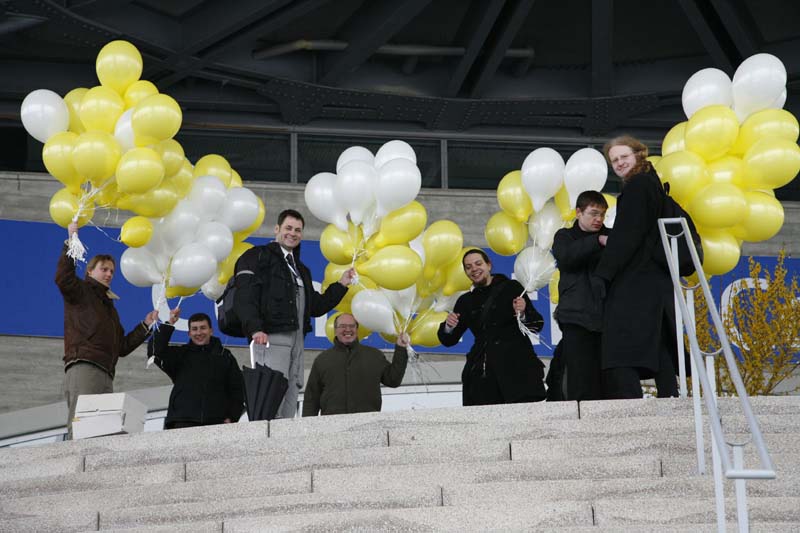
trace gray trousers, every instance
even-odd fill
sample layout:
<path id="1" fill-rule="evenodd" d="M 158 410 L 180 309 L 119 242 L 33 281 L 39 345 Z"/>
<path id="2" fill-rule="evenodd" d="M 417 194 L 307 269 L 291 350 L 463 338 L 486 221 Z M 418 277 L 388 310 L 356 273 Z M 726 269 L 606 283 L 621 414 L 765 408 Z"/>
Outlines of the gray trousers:
<path id="1" fill-rule="evenodd" d="M 111 376 L 97 365 L 83 361 L 79 361 L 70 365 L 65 371 L 64 386 L 64 394 L 68 407 L 68 430 L 67 439 L 72 440 L 72 422 L 75 414 L 78 395 L 113 393 L 113 380 Z"/>
<path id="2" fill-rule="evenodd" d="M 264 350 L 254 350 L 254 362 L 266 365 L 274 370 L 282 372 L 286 376 L 289 386 L 275 418 L 294 418 L 297 412 L 299 392 L 304 384 L 304 342 L 303 325 L 305 301 L 305 293 L 302 287 L 298 287 L 297 296 L 297 308 L 299 329 L 293 332 L 269 333 L 269 347 Z"/>

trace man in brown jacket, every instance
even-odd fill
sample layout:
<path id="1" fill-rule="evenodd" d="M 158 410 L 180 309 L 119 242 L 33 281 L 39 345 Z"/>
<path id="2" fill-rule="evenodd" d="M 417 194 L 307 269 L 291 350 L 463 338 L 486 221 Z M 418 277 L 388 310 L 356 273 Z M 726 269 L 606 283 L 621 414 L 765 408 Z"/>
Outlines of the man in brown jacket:
<path id="1" fill-rule="evenodd" d="M 158 319 L 158 311 L 152 311 L 126 336 L 113 302 L 117 297 L 109 288 L 115 272 L 115 260 L 109 255 L 99 255 L 92 258 L 87 265 L 85 279 L 79 279 L 76 274 L 74 261 L 66 255 L 66 243 L 57 265 L 55 281 L 64 299 L 64 355 L 65 371 L 64 392 L 69 411 L 68 422 L 68 439 L 72 438 L 72 425 L 78 396 L 84 394 L 113 393 L 113 379 L 118 358 L 128 355 L 148 337 L 151 324 Z M 67 228 L 69 237 L 77 233 L 77 224 L 73 223 Z"/>

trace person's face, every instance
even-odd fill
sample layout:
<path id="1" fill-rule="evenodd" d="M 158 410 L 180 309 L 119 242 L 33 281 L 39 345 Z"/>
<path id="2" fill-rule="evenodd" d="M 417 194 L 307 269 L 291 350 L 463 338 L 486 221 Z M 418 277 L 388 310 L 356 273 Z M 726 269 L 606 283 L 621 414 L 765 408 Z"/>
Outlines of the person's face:
<path id="1" fill-rule="evenodd" d="M 609 148 L 609 159 L 615 174 L 621 178 L 626 178 L 636 163 L 636 157 L 632 148 L 626 145 L 617 145 Z"/>
<path id="2" fill-rule="evenodd" d="M 466 255 L 463 260 L 463 264 L 464 270 L 468 278 L 472 281 L 475 286 L 480 286 L 485 285 L 489 282 L 491 270 L 491 262 L 486 262 L 480 254 L 476 253 Z"/>
<path id="3" fill-rule="evenodd" d="M 189 323 L 189 336 L 192 342 L 196 345 L 205 345 L 209 344 L 213 331 L 209 323 L 205 320 L 193 322 Z"/>
<path id="4" fill-rule="evenodd" d="M 276 225 L 275 227 L 276 241 L 285 248 L 291 250 L 297 247 L 300 243 L 302 239 L 303 227 L 303 222 L 296 218 L 289 216 L 287 216 L 281 225 Z"/>
<path id="5" fill-rule="evenodd" d="M 354 342 L 357 338 L 358 325 L 353 316 L 349 314 L 344 314 L 339 316 L 335 328 L 335 337 L 343 344 L 348 345 Z"/>
<path id="6" fill-rule="evenodd" d="M 109 288 L 115 272 L 115 268 L 114 264 L 108 261 L 98 261 L 92 269 L 88 272 L 89 276 Z"/>
<path id="7" fill-rule="evenodd" d="M 603 226 L 606 212 L 606 208 L 593 204 L 591 204 L 586 206 L 583 210 L 577 208 L 577 219 L 580 229 L 587 232 L 598 232 Z"/>

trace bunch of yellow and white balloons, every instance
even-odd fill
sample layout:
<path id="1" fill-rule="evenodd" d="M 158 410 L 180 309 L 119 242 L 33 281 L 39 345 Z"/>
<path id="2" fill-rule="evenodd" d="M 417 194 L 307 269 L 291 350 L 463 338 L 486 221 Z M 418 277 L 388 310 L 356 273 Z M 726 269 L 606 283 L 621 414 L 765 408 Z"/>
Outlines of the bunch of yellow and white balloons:
<path id="1" fill-rule="evenodd" d="M 783 108 L 786 98 L 786 70 L 779 58 L 769 54 L 757 54 L 746 59 L 737 69 L 732 80 L 722 71 L 711 68 L 698 71 L 686 82 L 682 96 L 683 108 L 688 120 L 675 125 L 664 138 L 661 158 L 653 158 L 662 181 L 670 183 L 670 193 L 691 215 L 702 238 L 704 257 L 703 267 L 706 275 L 721 275 L 731 270 L 739 263 L 742 241 L 755 242 L 772 238 L 784 224 L 783 206 L 775 197 L 774 190 L 790 182 L 800 172 L 800 148 L 797 143 L 799 129 L 797 119 Z"/>
<path id="2" fill-rule="evenodd" d="M 321 173 L 312 177 L 305 189 L 306 204 L 314 215 L 330 224 L 323 230 L 320 240 L 321 252 L 330 262 L 326 267 L 323 288 L 337 281 L 345 270 L 353 266 L 358 272 L 358 283 L 351 285 L 346 295 L 336 308 L 338 312 L 352 312 L 361 325 L 359 336 L 363 338 L 375 330 L 391 341 L 400 333 L 408 332 L 414 345 L 435 346 L 439 344 L 436 331 L 458 296 L 470 287 L 470 282 L 461 268 L 461 256 L 464 250 L 462 233 L 457 224 L 448 220 L 437 221 L 427 227 L 428 217 L 425 207 L 415 199 L 421 187 L 421 174 L 416 164 L 416 155 L 411 146 L 400 140 L 392 140 L 383 145 L 375 154 L 360 146 L 350 147 L 341 154 L 337 163 L 337 173 Z M 329 317 L 326 331 L 332 340 L 335 314 Z"/>
<path id="3" fill-rule="evenodd" d="M 260 226 L 264 216 L 264 203 L 242 184 L 241 177 L 222 156 L 211 154 L 204 156 L 193 166 L 174 137 L 181 128 L 182 113 L 178 103 L 168 95 L 160 93 L 152 82 L 140 79 L 144 63 L 139 50 L 128 41 L 111 41 L 101 49 L 96 60 L 96 71 L 100 84 L 94 87 L 73 89 L 62 98 L 52 90 L 38 89 L 27 95 L 21 106 L 21 120 L 28 133 L 43 143 L 42 158 L 49 173 L 65 186 L 50 199 L 50 217 L 64 228 L 75 219 L 80 227 L 90 222 L 97 208 L 128 210 L 137 215 L 124 222 L 119 240 L 129 246 L 121 258 L 121 271 L 128 281 L 137 286 L 157 286 L 168 296 L 190 295 L 201 289 L 211 299 L 218 297 L 231 274 L 235 261 L 250 245 L 242 241 Z"/>

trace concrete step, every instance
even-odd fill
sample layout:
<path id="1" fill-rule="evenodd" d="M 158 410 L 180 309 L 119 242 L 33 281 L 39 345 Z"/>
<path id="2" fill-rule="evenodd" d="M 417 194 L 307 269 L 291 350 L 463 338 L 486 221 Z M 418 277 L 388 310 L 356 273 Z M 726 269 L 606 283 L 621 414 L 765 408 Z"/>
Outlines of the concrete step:
<path id="1" fill-rule="evenodd" d="M 185 464 L 164 464 L 122 468 L 90 472 L 82 472 L 46 477 L 37 477 L 13 480 L 0 483 L 0 500 L 50 494 L 61 494 L 71 492 L 80 492 L 118 488 L 122 486 L 143 486 L 167 483 L 183 482 L 185 478 Z"/>
<path id="2" fill-rule="evenodd" d="M 606 526 L 638 524 L 647 529 L 652 525 L 679 524 L 713 524 L 716 520 L 716 510 L 713 497 L 703 498 L 669 498 L 653 497 L 628 499 L 600 500 L 594 502 L 595 523 L 601 526 Z M 800 497 L 749 497 L 748 502 L 748 509 L 751 523 L 756 523 L 760 521 L 800 523 Z M 725 506 L 727 521 L 736 521 L 735 500 L 727 497 Z"/>
<path id="3" fill-rule="evenodd" d="M 654 456 L 624 458 L 586 458 L 568 462 L 532 461 L 517 461 L 474 463 L 455 462 L 448 464 L 416 464 L 369 466 L 345 468 L 322 468 L 314 471 L 314 492 L 335 493 L 346 487 L 362 491 L 387 489 L 400 490 L 406 487 L 439 486 L 447 487 L 452 484 L 478 484 L 500 481 L 537 481 L 555 479 L 577 479 L 584 483 L 589 479 L 622 478 L 658 478 L 661 474 L 661 460 Z"/>
<path id="4" fill-rule="evenodd" d="M 697 470 L 697 460 L 696 455 L 691 455 L 681 454 L 679 455 L 665 456 L 663 459 L 663 471 L 665 476 L 672 476 L 693 475 Z M 794 477 L 800 479 L 800 448 L 790 453 L 780 453 L 782 454 L 771 453 L 770 456 L 775 467 L 777 476 L 783 478 L 789 478 Z M 761 469 L 761 465 L 755 454 L 745 456 L 744 468 L 755 469 Z M 710 453 L 705 454 L 707 472 L 711 475 L 712 471 L 712 458 Z"/>
<path id="5" fill-rule="evenodd" d="M 71 455 L 58 458 L 46 459 L 40 461 L 26 462 L 21 464 L 9 465 L 0 468 L 0 484 L 24 479 L 57 476 L 82 472 L 84 469 L 84 457 L 77 455 Z"/>
<path id="6" fill-rule="evenodd" d="M 223 533 L 223 523 L 220 519 L 216 521 L 207 521 L 183 523 L 171 523 L 167 525 L 149 525 L 127 528 L 122 528 L 102 529 L 106 533 L 112 533 L 116 532 L 123 533 Z"/>
<path id="7" fill-rule="evenodd" d="M 0 529 L 5 533 L 67 533 L 89 531 L 94 531 L 98 530 L 99 516 L 97 512 L 87 511 L 67 510 L 61 514 L 47 517 L 26 515 L 4 518 L 0 524 Z"/>
<path id="8" fill-rule="evenodd" d="M 170 504 L 111 510 L 99 514 L 99 529 L 123 528 L 148 525 L 164 525 L 175 523 L 216 521 L 236 518 L 264 516 L 274 514 L 298 514 L 302 513 L 362 509 L 380 510 L 393 508 L 414 507 L 430 507 L 441 506 L 441 490 L 437 488 L 413 488 L 404 490 L 352 491 L 343 487 L 338 493 L 317 493 L 229 499 L 192 503 Z"/>
<path id="9" fill-rule="evenodd" d="M 312 486 L 312 480 L 310 472 L 301 472 L 209 480 L 129 487 L 121 479 L 116 488 L 83 492 L 77 495 L 54 494 L 7 499 L 0 502 L 0 521 L 9 518 L 16 517 L 21 514 L 48 516 L 58 514 L 67 509 L 100 512 L 105 512 L 117 509 L 131 509 L 153 505 L 182 504 L 217 501 L 235 498 L 262 497 L 310 493 Z"/>
<path id="10" fill-rule="evenodd" d="M 398 465 L 409 464 L 426 465 L 459 462 L 493 463 L 510 461 L 508 443 L 497 441 L 479 442 L 469 445 L 460 445 L 452 447 L 432 446 L 394 447 L 335 450 L 331 449 L 306 450 L 279 455 L 263 455 L 187 463 L 187 480 L 212 479 L 248 475 L 252 472 L 272 473 L 326 469 L 335 469 L 354 466 L 376 467 L 380 465 Z"/>
<path id="11" fill-rule="evenodd" d="M 693 413 L 693 398 L 673 398 L 657 399 L 649 398 L 647 399 L 585 401 L 579 404 L 580 418 L 621 418 L 631 416 L 680 416 Z M 800 414 L 800 396 L 760 396 L 750 398 L 752 410 L 757 416 L 772 415 L 793 415 Z M 739 398 L 733 397 L 717 398 L 719 410 L 723 417 L 736 415 L 742 412 Z M 703 413 L 706 413 L 704 400 L 702 401 Z"/>
<path id="12" fill-rule="evenodd" d="M 217 459 L 223 456 L 228 458 L 261 455 L 275 456 L 297 451 L 322 449 L 326 450 L 357 449 L 375 447 L 386 447 L 388 442 L 386 430 L 373 429 L 321 435 L 313 439 L 305 438 L 269 438 L 263 437 L 257 440 L 228 442 L 221 445 L 217 442 L 208 442 L 198 438 L 196 433 L 189 434 L 185 438 L 167 445 L 144 449 L 124 450 L 86 455 L 86 470 L 90 471 L 134 465 L 172 463 L 185 463 Z M 178 433 L 182 430 L 172 430 L 168 433 Z"/>

